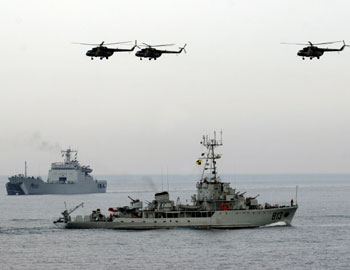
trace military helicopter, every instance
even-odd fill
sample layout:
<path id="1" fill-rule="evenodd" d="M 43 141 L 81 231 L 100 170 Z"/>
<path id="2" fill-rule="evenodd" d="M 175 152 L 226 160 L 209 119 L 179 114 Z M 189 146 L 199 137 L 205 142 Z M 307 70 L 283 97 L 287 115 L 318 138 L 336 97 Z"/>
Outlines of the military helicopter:
<path id="1" fill-rule="evenodd" d="M 109 44 L 103 42 L 99 44 L 78 43 L 74 43 L 74 44 L 87 45 L 92 45 L 97 46 L 99 47 L 95 47 L 90 50 L 89 49 L 86 53 L 87 56 L 91 57 L 91 61 L 92 59 L 93 61 L 94 57 L 98 57 L 102 60 L 104 58 L 108 59 L 109 57 L 113 55 L 114 52 L 129 52 L 134 50 L 137 46 L 137 41 L 135 41 L 135 45 L 130 49 L 129 49 L 109 48 L 103 45 L 125 44 L 128 43 L 130 43 L 130 41 L 121 42 L 111 43 L 107 43 Z"/>
<path id="2" fill-rule="evenodd" d="M 283 44 L 304 45 L 309 45 L 308 47 L 304 47 L 304 48 L 298 51 L 297 55 L 301 57 L 302 57 L 303 60 L 305 60 L 305 57 L 309 57 L 310 59 L 311 60 L 316 57 L 318 59 L 326 52 L 342 51 L 344 48 L 349 46 L 350 45 L 346 45 L 344 40 L 342 41 L 337 41 L 320 43 L 316 43 L 314 44 L 309 41 L 308 40 L 308 44 L 294 43 L 280 43 Z M 338 49 L 326 48 L 320 48 L 314 45 L 321 45 L 338 43 L 339 42 L 343 42 L 343 46 L 342 47 Z"/>
<path id="3" fill-rule="evenodd" d="M 137 51 L 135 55 L 138 57 L 140 57 L 140 60 L 142 60 L 142 58 L 148 58 L 149 60 L 153 59 L 155 60 L 163 54 L 180 54 L 183 50 L 186 54 L 186 52 L 185 48 L 187 44 L 186 44 L 182 47 L 179 48 L 179 51 L 160 50 L 155 48 L 155 47 L 170 46 L 175 45 L 173 44 L 153 45 L 149 45 L 145 43 L 142 43 L 145 48 L 141 49 L 142 50 Z"/>

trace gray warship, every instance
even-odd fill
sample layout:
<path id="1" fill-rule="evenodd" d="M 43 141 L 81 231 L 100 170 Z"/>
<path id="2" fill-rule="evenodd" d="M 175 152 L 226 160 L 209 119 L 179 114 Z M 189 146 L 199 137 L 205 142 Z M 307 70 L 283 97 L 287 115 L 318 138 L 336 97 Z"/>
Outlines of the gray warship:
<path id="1" fill-rule="evenodd" d="M 110 207 L 108 210 L 110 214 L 104 215 L 100 209 L 93 210 L 91 214 L 86 216 L 78 215 L 72 218 L 70 214 L 77 209 L 80 205 L 72 209 L 63 211 L 61 217 L 54 221 L 54 224 L 61 228 L 76 229 L 88 229 L 92 228 L 115 229 L 129 229 L 136 230 L 173 228 L 180 227 L 190 227 L 210 229 L 223 229 L 252 228 L 267 225 L 278 222 L 283 222 L 287 225 L 290 225 L 298 207 L 297 202 L 294 206 L 293 199 L 289 205 L 281 205 L 265 203 L 264 206 L 258 203 L 257 197 L 245 197 L 245 192 L 241 193 L 230 187 L 230 183 L 221 181 L 217 171 L 217 161 L 222 155 L 214 153 L 215 148 L 222 145 L 222 133 L 220 141 L 216 139 L 215 132 L 213 140 L 207 136 L 203 136 L 201 143 L 206 147 L 207 151 L 197 160 L 197 164 L 204 165 L 203 172 L 200 179 L 196 184 L 197 194 L 192 196 L 192 204 L 181 204 L 179 197 L 176 203 L 169 199 L 169 193 L 166 191 L 155 194 L 154 200 L 143 207 L 143 202 L 137 199 L 131 199 L 130 206 L 116 207 Z"/>
<path id="2" fill-rule="evenodd" d="M 56 162 L 51 164 L 51 168 L 49 172 L 47 183 L 40 177 L 27 176 L 27 167 L 25 163 L 25 173 L 9 177 L 9 182 L 6 183 L 6 187 L 8 195 L 28 195 L 51 194 L 73 194 L 96 193 L 102 193 L 106 192 L 107 182 L 103 180 L 95 180 L 90 174 L 93 170 L 88 166 L 81 166 L 77 160 L 77 151 L 69 149 L 60 152 L 65 157 L 63 162 Z M 71 154 L 75 152 L 75 158 L 71 160 Z"/>

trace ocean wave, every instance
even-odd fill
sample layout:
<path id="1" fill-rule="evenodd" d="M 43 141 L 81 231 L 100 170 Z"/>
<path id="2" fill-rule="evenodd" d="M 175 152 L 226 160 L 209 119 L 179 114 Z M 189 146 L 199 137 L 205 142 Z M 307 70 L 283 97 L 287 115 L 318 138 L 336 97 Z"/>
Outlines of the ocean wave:
<path id="1" fill-rule="evenodd" d="M 278 221 L 280 222 L 277 222 L 260 227 L 262 228 L 277 227 L 287 226 L 291 226 L 290 225 L 283 221 Z"/>
<path id="2" fill-rule="evenodd" d="M 0 234 L 17 235 L 40 234 L 57 231 L 57 227 L 53 226 L 43 226 L 41 227 L 0 227 Z"/>

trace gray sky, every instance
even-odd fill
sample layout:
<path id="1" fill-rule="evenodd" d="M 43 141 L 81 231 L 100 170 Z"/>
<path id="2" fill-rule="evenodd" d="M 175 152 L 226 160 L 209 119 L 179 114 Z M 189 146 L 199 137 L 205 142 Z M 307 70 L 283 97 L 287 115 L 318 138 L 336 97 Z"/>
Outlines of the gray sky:
<path id="1" fill-rule="evenodd" d="M 59 151 L 69 146 L 79 150 L 79 160 L 84 164 L 90 164 L 96 173 L 160 173 L 168 168 L 169 173 L 198 173 L 195 161 L 202 151 L 199 142 L 203 134 L 222 129 L 224 137 L 223 158 L 220 163 L 220 173 L 350 173 L 350 97 L 349 79 L 350 47 L 339 53 L 327 53 L 319 60 L 303 60 L 295 55 L 300 46 L 280 45 L 280 42 L 323 42 L 343 39 L 350 43 L 349 1 L 283 1 L 279 0 L 223 1 L 174 1 L 158 0 L 138 1 L 77 1 L 3 1 L 0 12 L 1 33 L 0 144 L 0 174 L 12 174 L 22 172 L 24 159 L 28 161 L 30 174 L 46 174 L 51 162 L 62 160 Z M 164 55 L 156 61 L 140 60 L 131 53 L 119 53 L 106 60 L 91 60 L 84 54 L 90 47 L 70 44 L 74 42 L 96 43 L 135 40 L 151 44 L 176 43 L 175 49 L 187 42 L 187 54 L 175 55 Z"/>

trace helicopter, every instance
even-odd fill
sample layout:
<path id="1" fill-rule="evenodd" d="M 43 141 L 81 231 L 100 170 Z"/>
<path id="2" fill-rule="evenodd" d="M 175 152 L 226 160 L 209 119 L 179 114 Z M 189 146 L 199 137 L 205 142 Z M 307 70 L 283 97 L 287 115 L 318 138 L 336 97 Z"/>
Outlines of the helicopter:
<path id="1" fill-rule="evenodd" d="M 186 54 L 186 52 L 185 48 L 187 44 L 186 44 L 182 47 L 179 48 L 179 51 L 175 51 L 161 50 L 155 48 L 155 47 L 170 46 L 175 45 L 173 44 L 153 45 L 149 45 L 145 43 L 143 43 L 143 46 L 147 47 L 145 48 L 140 49 L 142 50 L 137 51 L 135 55 L 136 57 L 140 57 L 140 60 L 142 60 L 142 58 L 147 58 L 150 60 L 154 59 L 155 60 L 163 54 L 180 54 L 183 50 Z"/>
<path id="2" fill-rule="evenodd" d="M 280 43 L 283 44 L 304 45 L 310 45 L 307 47 L 305 47 L 297 52 L 297 55 L 301 57 L 302 57 L 303 60 L 305 60 L 305 57 L 309 57 L 310 59 L 311 60 L 316 57 L 318 59 L 326 52 L 342 51 L 344 48 L 349 46 L 350 45 L 346 45 L 344 40 L 342 41 L 337 41 L 320 43 L 316 43 L 314 44 L 309 41 L 308 40 L 308 44 L 294 43 Z M 338 49 L 326 48 L 320 48 L 314 45 L 321 45 L 338 43 L 339 42 L 343 42 L 343 46 L 342 47 Z"/>
<path id="3" fill-rule="evenodd" d="M 86 54 L 87 56 L 91 57 L 91 61 L 92 59 L 93 61 L 94 57 L 98 57 L 102 60 L 104 58 L 108 59 L 109 57 L 113 55 L 114 52 L 129 52 L 134 50 L 137 46 L 137 42 L 135 39 L 135 45 L 130 49 L 129 49 L 109 48 L 103 45 L 107 45 L 122 44 L 129 43 L 130 41 L 121 42 L 111 43 L 104 43 L 104 41 L 101 42 L 103 43 L 97 44 L 79 43 L 75 43 L 73 44 L 88 45 L 93 45 L 98 47 L 91 48 L 93 49 L 87 51 Z"/>

